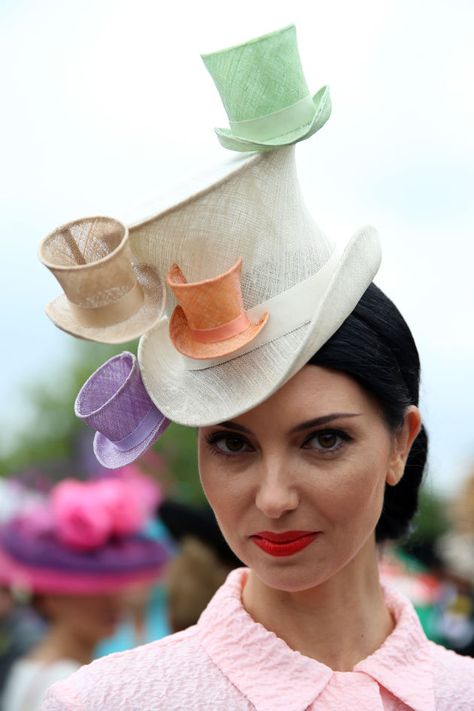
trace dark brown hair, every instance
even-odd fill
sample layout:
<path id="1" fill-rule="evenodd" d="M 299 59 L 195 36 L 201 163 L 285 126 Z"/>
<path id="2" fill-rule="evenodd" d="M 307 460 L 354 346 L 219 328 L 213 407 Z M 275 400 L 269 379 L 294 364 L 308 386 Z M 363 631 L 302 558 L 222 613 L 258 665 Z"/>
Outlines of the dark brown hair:
<path id="1" fill-rule="evenodd" d="M 376 398 L 383 412 L 388 426 L 394 430 L 402 424 L 406 408 L 411 404 L 418 405 L 419 397 L 420 365 L 419 356 L 411 331 L 395 305 L 379 288 L 371 284 L 358 303 L 354 310 L 330 339 L 311 359 L 308 363 L 342 371 L 354 378 L 364 389 Z M 423 426 L 412 446 L 402 478 L 396 486 L 386 486 L 382 513 L 376 528 L 376 541 L 381 542 L 391 539 L 398 539 L 409 531 L 410 523 L 417 509 L 419 488 L 422 480 L 428 452 L 428 437 Z"/>

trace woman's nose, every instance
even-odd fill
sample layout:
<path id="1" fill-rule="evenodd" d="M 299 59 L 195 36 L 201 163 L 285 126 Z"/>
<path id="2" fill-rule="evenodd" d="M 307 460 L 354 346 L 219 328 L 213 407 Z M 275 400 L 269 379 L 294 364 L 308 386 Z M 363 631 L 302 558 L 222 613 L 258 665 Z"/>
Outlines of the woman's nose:
<path id="1" fill-rule="evenodd" d="M 256 495 L 256 507 L 267 517 L 273 519 L 277 519 L 286 513 L 292 511 L 297 508 L 299 501 L 298 495 L 295 487 L 286 474 L 280 471 L 266 469 L 262 474 Z"/>

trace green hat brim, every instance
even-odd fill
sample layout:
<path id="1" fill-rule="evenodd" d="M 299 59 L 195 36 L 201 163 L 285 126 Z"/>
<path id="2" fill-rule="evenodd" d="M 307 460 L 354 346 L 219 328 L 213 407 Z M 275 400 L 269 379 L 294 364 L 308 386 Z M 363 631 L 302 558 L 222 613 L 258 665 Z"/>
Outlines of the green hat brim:
<path id="1" fill-rule="evenodd" d="M 320 129 L 330 117 L 332 106 L 328 87 L 324 86 L 313 96 L 314 112 L 312 121 L 286 134 L 263 141 L 253 141 L 247 138 L 243 138 L 233 133 L 231 129 L 221 128 L 216 128 L 215 131 L 222 146 L 228 149 L 236 151 L 247 152 L 251 151 L 262 152 L 289 145 L 308 138 Z"/>

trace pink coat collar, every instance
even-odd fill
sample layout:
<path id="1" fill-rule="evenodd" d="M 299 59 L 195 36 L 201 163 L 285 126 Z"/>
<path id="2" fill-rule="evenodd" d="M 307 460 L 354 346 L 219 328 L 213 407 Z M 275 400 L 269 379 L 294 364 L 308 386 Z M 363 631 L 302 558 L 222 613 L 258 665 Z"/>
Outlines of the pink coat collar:
<path id="1" fill-rule="evenodd" d="M 249 700 L 260 711 L 303 711 L 314 702 L 330 682 L 338 687 L 347 686 L 347 700 L 354 695 L 354 703 L 357 698 L 357 688 L 373 684 L 372 679 L 414 711 L 434 711 L 433 666 L 429 643 L 422 629 L 411 603 L 392 589 L 384 585 L 385 600 L 396 620 L 396 627 L 378 650 L 355 666 L 352 672 L 334 672 L 327 666 L 295 651 L 273 633 L 254 621 L 242 606 L 241 593 L 248 572 L 245 568 L 232 571 L 224 585 L 214 597 L 198 622 L 198 632 L 202 643 L 210 657 L 226 676 Z"/>

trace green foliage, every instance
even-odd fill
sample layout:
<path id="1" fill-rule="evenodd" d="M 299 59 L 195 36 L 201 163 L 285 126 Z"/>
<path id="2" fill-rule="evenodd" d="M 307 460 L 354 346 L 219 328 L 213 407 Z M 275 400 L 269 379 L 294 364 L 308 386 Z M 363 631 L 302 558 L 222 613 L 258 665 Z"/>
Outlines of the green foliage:
<path id="1" fill-rule="evenodd" d="M 195 429 L 181 426 L 173 423 L 167 430 L 155 446 L 155 450 L 164 457 L 175 484 L 175 492 L 176 496 L 191 503 L 204 503 L 205 499 L 199 479 L 197 461 L 197 437 Z"/>
<path id="2" fill-rule="evenodd" d="M 420 490 L 419 506 L 414 523 L 414 530 L 409 539 L 410 543 L 431 543 L 450 528 L 450 524 L 446 512 L 446 500 L 439 495 L 433 492 L 432 488 L 428 485 L 424 485 Z"/>
<path id="3" fill-rule="evenodd" d="M 78 434 L 84 426 L 74 415 L 74 401 L 77 393 L 85 380 L 103 361 L 123 349 L 116 347 L 107 346 L 82 341 L 77 341 L 69 359 L 60 370 L 51 379 L 51 373 L 46 374 L 45 381 L 30 384 L 25 387 L 25 396 L 29 404 L 30 414 L 26 419 L 23 428 L 3 450 L 0 460 L 0 474 L 12 474 L 31 468 L 46 468 L 59 462 L 68 462 L 72 460 L 76 441 Z"/>
<path id="4" fill-rule="evenodd" d="M 26 394 L 31 413 L 21 430 L 6 446 L 4 442 L 0 456 L 0 475 L 13 475 L 26 470 L 40 469 L 54 478 L 66 475 L 86 476 L 88 472 L 80 471 L 77 456 L 77 444 L 81 432 L 89 428 L 74 416 L 74 401 L 78 392 L 87 378 L 108 358 L 124 350 L 135 351 L 136 344 L 112 346 L 77 340 L 71 342 L 73 347 L 70 355 L 58 373 L 47 375 L 44 381 L 27 386 Z M 172 424 L 154 448 L 164 458 L 173 493 L 193 503 L 204 500 L 197 472 L 196 449 L 196 435 L 194 430 Z"/>

